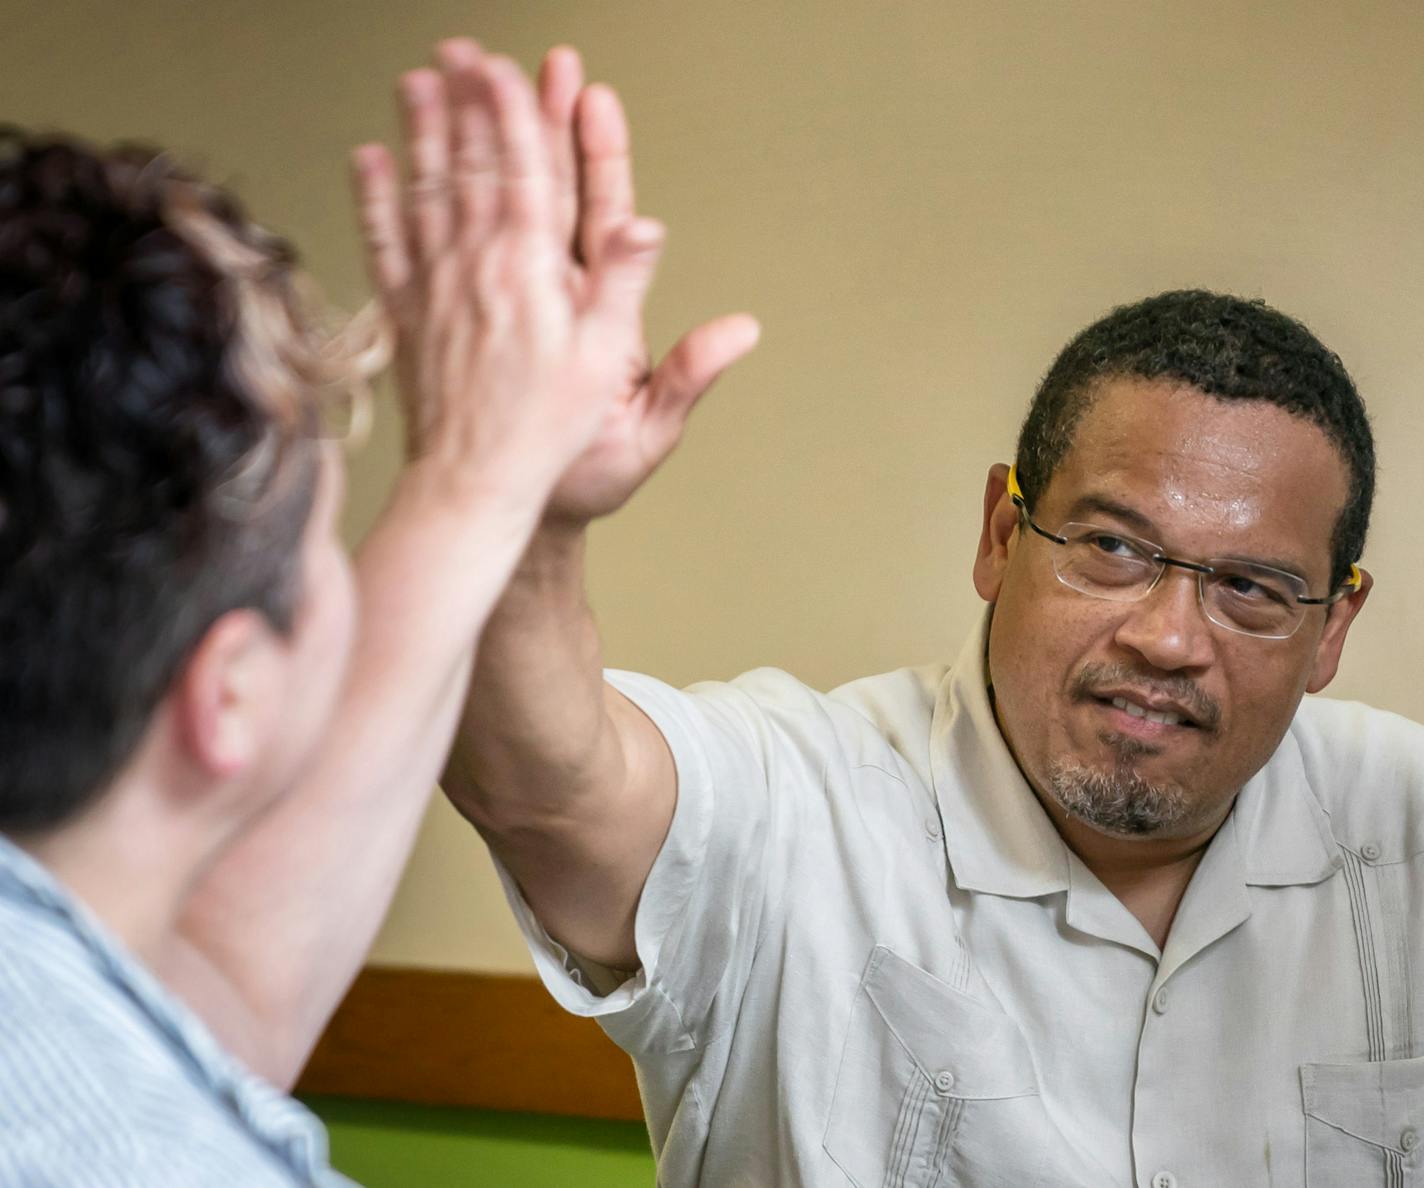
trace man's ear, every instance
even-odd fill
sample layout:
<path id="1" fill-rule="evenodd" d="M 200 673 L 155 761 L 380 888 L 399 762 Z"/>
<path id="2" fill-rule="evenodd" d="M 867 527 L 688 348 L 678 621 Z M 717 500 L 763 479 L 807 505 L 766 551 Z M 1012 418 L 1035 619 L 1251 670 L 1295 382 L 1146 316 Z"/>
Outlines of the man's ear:
<path id="1" fill-rule="evenodd" d="M 224 614 L 208 629 L 184 666 L 171 693 L 178 729 L 191 761 L 218 779 L 238 777 L 258 762 L 269 744 L 275 706 L 280 705 L 281 649 L 275 632 L 260 613 L 245 609 Z"/>
<path id="2" fill-rule="evenodd" d="M 974 585 L 981 598 L 990 603 L 996 602 L 1008 563 L 1019 520 L 1018 510 L 1008 494 L 1007 481 L 1010 468 L 1004 464 L 995 464 L 988 471 L 984 495 L 981 537 L 973 571 Z"/>
<path id="3" fill-rule="evenodd" d="M 1361 568 L 1361 584 L 1359 589 L 1327 608 L 1327 618 L 1324 630 L 1317 646 L 1312 670 L 1306 688 L 1309 693 L 1318 693 L 1326 687 L 1336 674 L 1349 627 L 1364 605 L 1373 584 L 1372 574 Z"/>

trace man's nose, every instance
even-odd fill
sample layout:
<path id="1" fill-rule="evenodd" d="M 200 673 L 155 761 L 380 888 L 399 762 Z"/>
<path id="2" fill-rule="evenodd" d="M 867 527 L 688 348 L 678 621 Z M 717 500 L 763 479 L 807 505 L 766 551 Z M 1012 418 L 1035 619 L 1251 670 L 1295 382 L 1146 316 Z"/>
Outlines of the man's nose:
<path id="1" fill-rule="evenodd" d="M 1168 566 L 1156 584 L 1142 600 L 1128 605 L 1115 637 L 1117 642 L 1141 655 L 1146 662 L 1163 671 L 1206 667 L 1212 661 L 1214 646 L 1211 625 L 1204 614 L 1198 576 L 1194 571 Z"/>

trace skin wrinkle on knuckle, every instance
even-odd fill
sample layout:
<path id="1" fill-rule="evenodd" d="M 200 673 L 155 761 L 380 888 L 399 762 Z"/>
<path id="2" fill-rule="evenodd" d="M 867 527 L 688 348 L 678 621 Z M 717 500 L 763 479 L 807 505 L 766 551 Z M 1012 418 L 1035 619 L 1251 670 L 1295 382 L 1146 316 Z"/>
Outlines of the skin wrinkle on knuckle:
<path id="1" fill-rule="evenodd" d="M 362 207 L 360 224 L 362 236 L 367 243 L 379 246 L 389 242 L 396 222 L 391 209 L 387 206 L 377 207 L 373 205 Z"/>
<path id="2" fill-rule="evenodd" d="M 460 121 L 457 144 L 451 157 L 453 165 L 478 172 L 495 171 L 498 166 L 498 158 L 490 138 L 488 126 L 466 119 Z"/>
<path id="3" fill-rule="evenodd" d="M 407 203 L 418 208 L 425 207 L 434 204 L 443 204 L 449 201 L 450 190 L 448 184 L 442 180 L 439 185 L 413 182 L 407 186 Z"/>

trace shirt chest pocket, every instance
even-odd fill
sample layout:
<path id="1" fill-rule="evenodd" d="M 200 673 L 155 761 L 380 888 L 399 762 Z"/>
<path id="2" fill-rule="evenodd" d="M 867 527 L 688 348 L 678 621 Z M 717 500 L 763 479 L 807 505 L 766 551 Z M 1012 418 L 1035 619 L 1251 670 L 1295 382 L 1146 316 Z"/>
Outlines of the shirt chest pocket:
<path id="1" fill-rule="evenodd" d="M 856 997 L 844 1043 L 824 1144 L 827 1154 L 858 1188 L 947 1188 L 1010 1185 L 1020 1188 L 1049 1184 L 1046 1137 L 1051 1130 L 1044 1113 L 1027 1047 L 1015 1024 L 1002 1013 L 967 996 L 880 945 L 873 950 Z"/>
<path id="2" fill-rule="evenodd" d="M 1424 1174 L 1421 1170 L 1421 1147 L 1424 1143 L 1424 1058 L 1351 1064 L 1310 1064 L 1300 1067 L 1306 1130 L 1306 1182 L 1309 1188 L 1377 1188 L 1424 1188 Z"/>

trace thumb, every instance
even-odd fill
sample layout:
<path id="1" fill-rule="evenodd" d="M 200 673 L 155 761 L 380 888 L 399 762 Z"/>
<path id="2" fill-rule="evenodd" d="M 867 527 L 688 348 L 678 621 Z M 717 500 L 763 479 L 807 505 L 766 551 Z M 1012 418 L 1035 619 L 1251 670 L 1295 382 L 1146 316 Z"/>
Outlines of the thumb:
<path id="1" fill-rule="evenodd" d="M 637 328 L 640 323 L 642 303 L 651 285 L 665 240 L 665 228 L 660 222 L 649 218 L 631 218 L 618 225 L 609 232 L 597 256 L 598 263 L 591 276 L 591 293 L 589 310 L 594 319 Z"/>
<path id="2" fill-rule="evenodd" d="M 649 381 L 651 400 L 647 418 L 663 452 L 670 450 L 679 437 L 693 407 L 725 369 L 750 352 L 760 339 L 760 325 L 749 314 L 732 314 L 713 320 L 690 331 L 677 342 L 654 371 Z"/>

